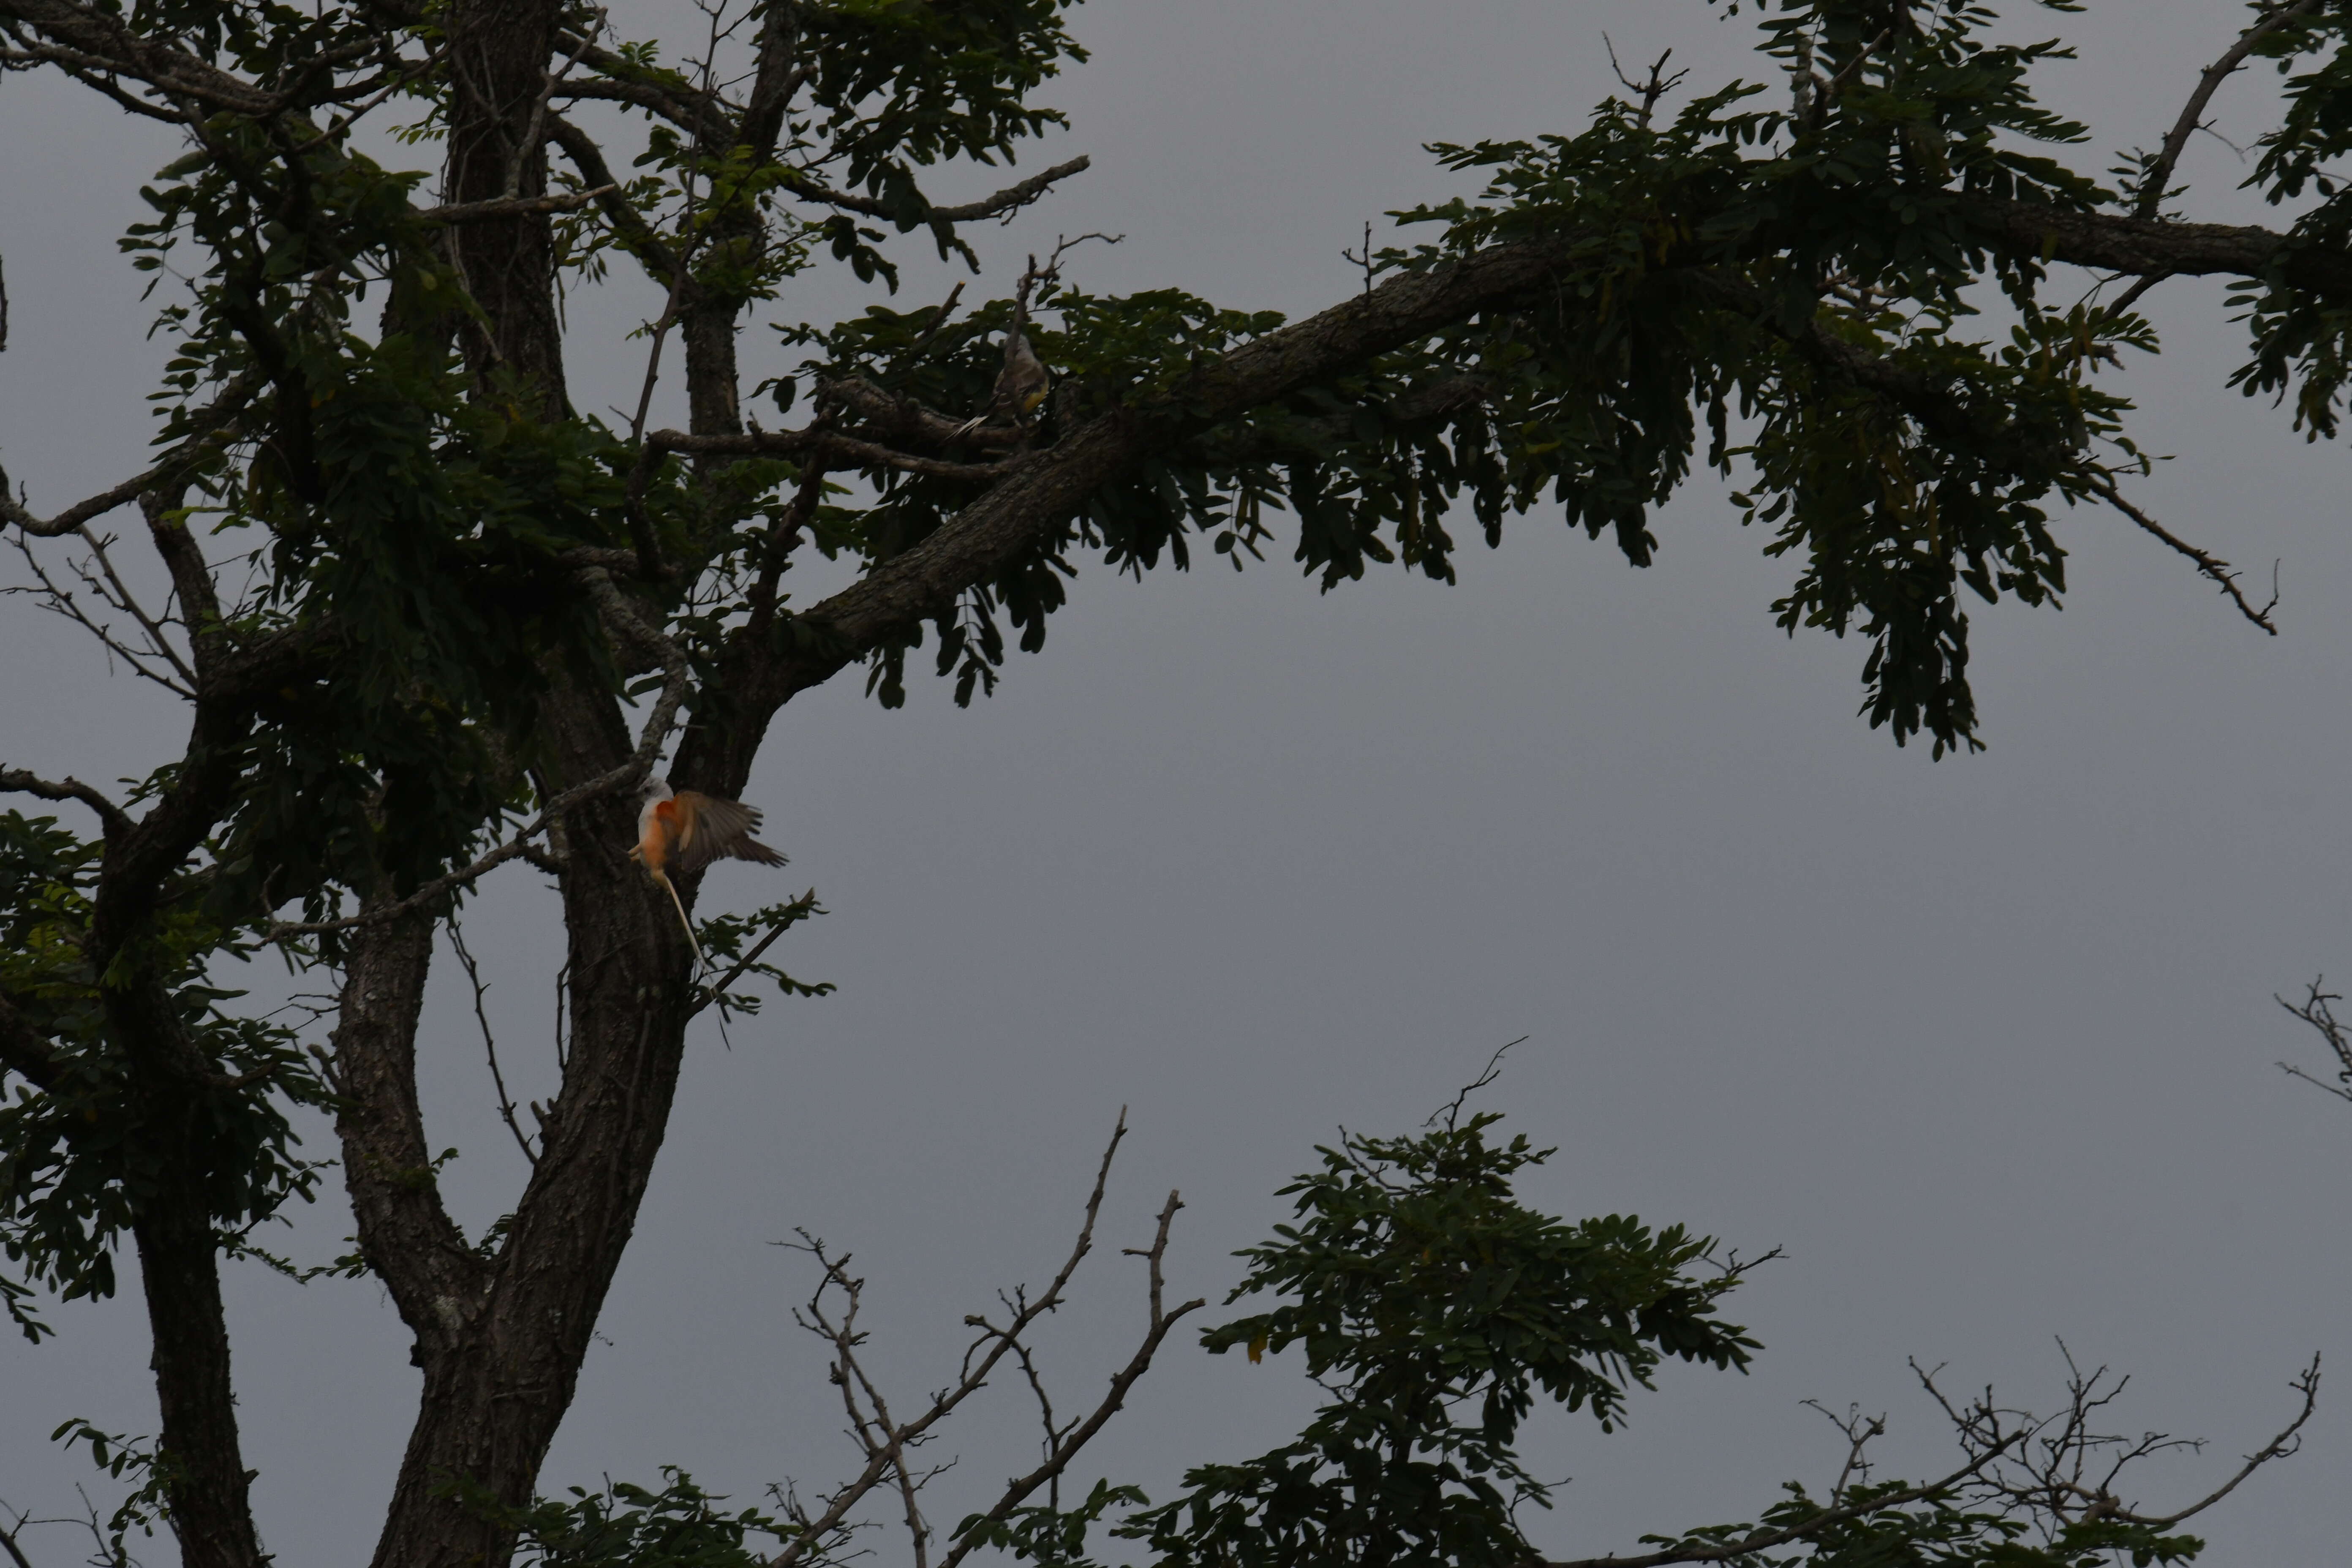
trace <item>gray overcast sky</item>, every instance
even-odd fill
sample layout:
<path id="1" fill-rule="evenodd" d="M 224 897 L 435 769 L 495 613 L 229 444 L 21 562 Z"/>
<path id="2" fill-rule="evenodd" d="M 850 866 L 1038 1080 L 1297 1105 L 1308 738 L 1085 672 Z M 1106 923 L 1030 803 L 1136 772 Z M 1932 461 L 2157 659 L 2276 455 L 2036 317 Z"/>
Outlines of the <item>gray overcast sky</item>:
<path id="1" fill-rule="evenodd" d="M 2242 564 L 2282 559 L 2284 637 L 2261 637 L 2153 542 L 2102 515 L 2063 518 L 2074 588 L 2064 612 L 1979 611 L 1976 671 L 1990 752 L 1934 764 L 1853 718 L 1862 647 L 1776 631 L 1766 608 L 1787 580 L 1707 482 L 1669 509 L 1649 573 L 1538 515 L 1463 559 L 1458 588 L 1386 576 L 1322 597 L 1284 565 L 1128 582 L 1088 569 L 1040 658 L 1017 658 L 998 697 L 961 712 L 932 685 L 887 714 L 845 679 L 792 705 L 749 793 L 834 914 L 788 945 L 794 971 L 842 986 L 694 1046 L 670 1144 L 544 1485 L 650 1476 L 665 1461 L 744 1495 L 786 1475 L 821 1488 L 849 1458 L 814 1348 L 788 1321 L 810 1270 L 770 1243 L 803 1226 L 859 1254 L 879 1363 L 904 1400 L 935 1384 L 994 1289 L 1051 1273 L 1118 1106 L 1134 1124 L 1090 1284 L 1048 1345 L 1065 1405 L 1092 1397 L 1141 1320 L 1134 1245 L 1169 1187 L 1183 1189 L 1172 1286 L 1218 1297 L 1318 1139 L 1414 1125 L 1506 1040 L 1526 1034 L 1491 1101 L 1559 1154 L 1530 1192 L 1571 1215 L 1627 1210 L 1787 1253 L 1737 1299 L 1767 1351 L 1748 1378 L 1675 1371 L 1615 1438 L 1565 1419 L 1544 1428 L 1537 1468 L 1575 1478 L 1538 1537 L 1563 1552 L 1628 1548 L 1639 1533 L 1754 1514 L 1785 1478 L 1827 1479 L 1836 1447 L 1805 1397 L 1891 1413 L 1893 1472 L 1918 1474 L 1945 1457 L 1906 1356 L 2045 1405 L 2064 1374 L 2054 1339 L 2135 1376 L 2121 1424 L 2211 1438 L 2206 1455 L 2150 1472 L 2172 1496 L 2203 1489 L 2286 1416 L 2286 1379 L 2313 1352 L 2352 1352 L 2352 1113 L 2271 1065 L 2314 1051 L 2269 998 L 2327 970 L 2352 973 L 2342 695 L 2352 663 L 2352 547 L 2339 519 L 2343 457 L 2225 388 L 2239 346 L 2215 283 L 2169 282 L 2150 299 L 2170 352 L 2129 372 L 2144 444 L 2177 458 L 2139 492 L 2176 528 Z M 1630 61 L 1672 45 L 1697 85 L 1759 71 L 1747 30 L 1696 0 L 1092 0 L 1074 24 L 1097 58 L 1051 89 L 1095 167 L 1013 229 L 977 234 L 993 293 L 1057 230 L 1125 232 L 1076 264 L 1091 290 L 1179 285 L 1232 305 L 1310 311 L 1354 286 L 1340 252 L 1381 211 L 1466 188 L 1433 170 L 1420 142 L 1574 130 L 1608 85 L 1603 29 Z M 155 351 L 115 238 L 172 144 L 54 83 L 0 82 L 0 237 L 16 321 L 0 371 L 0 458 L 42 505 L 113 480 L 137 461 Z M 232 1281 L 247 1442 L 268 1542 L 286 1563 L 362 1562 L 413 1407 L 403 1331 L 372 1283 L 291 1284 L 255 1270 Z M 56 1505 L 87 1469 L 44 1441 L 68 1415 L 136 1433 L 153 1426 L 137 1295 L 58 1312 L 58 1342 L 0 1342 L 0 1498 Z M 21 599 L 0 610 L 0 713 L 11 763 L 101 779 L 148 768 L 177 743 L 177 718 Z M 2087 16 L 2030 18 L 2083 45 L 2044 84 L 2111 149 L 2156 141 L 2239 12 L 2209 0 L 2095 0 Z M 1183 1463 L 1256 1452 L 1290 1429 L 1307 1400 L 1295 1365 L 1210 1358 L 1179 1345 L 1094 1456 L 1098 1468 L 1164 1496 Z M 2352 1530 L 2352 1395 L 2336 1384 L 2299 1457 L 2209 1516 L 2212 1563 L 2334 1564 Z M 486 1226 L 519 1182 L 461 999 L 443 978 L 424 1037 L 430 1112 L 466 1220 Z M 539 1073 L 558 942 L 555 904 L 523 873 L 484 896 L 473 919 L 509 1053 Z M 966 1457 L 930 1506 L 945 1526 L 1028 1454 L 1030 1414 L 1010 1393 L 941 1445 Z M 652 309 L 622 288 L 573 300 L 578 402 L 622 402 L 642 363 L 608 331 Z M 2227 147 L 2203 138 L 2188 161 L 2198 216 L 2255 218 Z M 2259 131 L 2269 86 L 2250 77 L 2224 90 L 2218 128 L 2240 143 Z M 709 883 L 710 910 L 776 897 L 775 878 L 734 866 Z M 308 1258 L 337 1251 L 349 1217 L 327 1203 L 285 1241 Z M 676 0 L 638 0 L 624 26 L 685 33 Z M 783 307 L 827 318 L 858 300 L 821 283 Z M 937 299 L 945 275 L 916 265 L 901 306 Z"/>

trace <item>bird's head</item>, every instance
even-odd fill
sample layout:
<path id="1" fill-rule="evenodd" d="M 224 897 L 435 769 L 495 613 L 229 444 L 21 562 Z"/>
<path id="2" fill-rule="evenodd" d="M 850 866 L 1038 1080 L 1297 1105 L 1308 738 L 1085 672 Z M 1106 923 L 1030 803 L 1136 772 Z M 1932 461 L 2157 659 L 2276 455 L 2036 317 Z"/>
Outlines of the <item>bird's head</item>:
<path id="1" fill-rule="evenodd" d="M 673 788 L 667 779 L 659 777 L 648 777 L 639 787 L 638 796 L 641 805 L 672 798 Z"/>

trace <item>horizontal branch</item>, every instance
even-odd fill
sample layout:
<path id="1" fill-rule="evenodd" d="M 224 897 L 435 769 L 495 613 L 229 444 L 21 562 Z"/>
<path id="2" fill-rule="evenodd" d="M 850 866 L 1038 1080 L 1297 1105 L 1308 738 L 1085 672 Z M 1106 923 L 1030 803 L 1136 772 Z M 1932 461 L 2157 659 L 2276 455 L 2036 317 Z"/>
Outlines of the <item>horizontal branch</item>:
<path id="1" fill-rule="evenodd" d="M 797 431 L 698 435 L 669 429 L 653 431 L 646 438 L 649 450 L 697 454 L 747 456 L 821 456 L 861 467 L 882 467 L 916 474 L 977 482 L 993 480 L 1011 471 L 1010 461 L 983 464 L 959 463 L 907 453 L 820 428 Z"/>
<path id="2" fill-rule="evenodd" d="M 56 802 L 75 801 L 86 805 L 97 815 L 108 835 L 115 835 L 132 826 L 131 820 L 121 808 L 92 786 L 70 777 L 52 782 L 20 769 L 0 768 L 0 793 L 24 794 Z"/>
<path id="3" fill-rule="evenodd" d="M 918 447 L 942 448 L 951 446 L 1012 446 L 1023 439 L 1023 432 L 1005 426 L 968 428 L 967 422 L 946 415 L 900 393 L 892 392 L 859 376 L 821 383 L 816 390 L 818 402 L 835 401 L 857 416 L 866 435 L 893 447 Z"/>
<path id="4" fill-rule="evenodd" d="M 0 471 L 0 523 L 13 524 L 34 537 L 57 537 L 76 531 L 90 521 L 137 499 L 142 493 L 169 485 L 205 458 L 234 436 L 233 421 L 264 383 L 258 373 L 247 372 L 228 379 L 212 403 L 189 416 L 187 436 L 158 462 L 135 476 L 69 507 L 47 520 L 36 516 L 11 494 L 5 471 Z"/>
<path id="5" fill-rule="evenodd" d="M 1000 216 L 1008 217 L 1040 198 L 1058 181 L 1090 168 L 1090 159 L 1084 154 L 975 202 L 946 206 L 928 206 L 923 218 L 951 223 L 973 221 Z M 894 219 L 900 216 L 898 208 L 879 199 L 834 189 L 805 176 L 792 178 L 790 187 L 797 194 L 846 210 L 878 218 Z"/>
<path id="6" fill-rule="evenodd" d="M 732 142 L 732 118 L 716 102 L 696 103 L 650 81 L 604 77 L 566 79 L 557 84 L 551 96 L 562 100 L 597 100 L 620 102 L 648 110 L 692 135 L 706 135 L 715 146 Z M 629 68 L 620 58 L 600 48 L 591 48 L 584 58 L 585 63 L 602 69 L 608 62 L 624 69 Z"/>
<path id="7" fill-rule="evenodd" d="M 78 0 L 0 0 L 0 16 L 33 30 L 48 42 L 26 41 L 20 46 L 37 59 L 72 68 L 129 78 L 166 98 L 191 99 L 211 109 L 254 116 L 273 114 L 292 101 L 289 94 L 268 92 L 185 51 L 142 34 L 122 17 Z"/>
<path id="8" fill-rule="evenodd" d="M 2286 283 L 2341 300 L 2352 300 L 2352 250 L 2305 244 L 2286 234 L 2257 227 L 2162 221 L 1979 196 L 1958 197 L 1958 211 L 1970 226 L 2010 253 L 2137 277 L 2183 275 L 2262 278 L 2276 268 Z"/>
<path id="9" fill-rule="evenodd" d="M 415 214 L 417 221 L 433 224 L 456 224 L 571 211 L 616 192 L 617 185 L 609 184 L 593 189 L 527 197 L 502 197 L 422 209 Z"/>

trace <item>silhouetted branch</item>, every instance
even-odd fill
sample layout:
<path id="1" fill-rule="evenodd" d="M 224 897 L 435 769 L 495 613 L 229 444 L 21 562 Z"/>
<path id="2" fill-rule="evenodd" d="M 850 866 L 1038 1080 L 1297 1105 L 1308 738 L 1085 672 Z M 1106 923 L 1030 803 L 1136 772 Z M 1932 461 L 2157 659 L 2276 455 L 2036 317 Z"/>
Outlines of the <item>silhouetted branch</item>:
<path id="1" fill-rule="evenodd" d="M 2324 991 L 2324 975 L 2310 984 L 2305 1000 L 2300 1005 L 2274 996 L 2283 1008 L 2315 1029 L 2341 1065 L 2336 1084 L 2327 1083 L 2298 1067 L 2284 1062 L 2276 1064 L 2285 1072 L 2352 1103 L 2352 1037 L 2333 1013 L 2331 1005 L 2342 995 Z"/>
<path id="2" fill-rule="evenodd" d="M 2191 135 L 2200 127 L 2204 111 L 2221 82 L 2237 70 L 2262 40 L 2290 22 L 2317 10 L 2319 0 L 2298 0 L 2273 11 L 2246 28 L 2228 49 L 2201 73 L 2198 85 L 2165 140 L 2154 163 L 2145 172 L 2132 216 L 2143 219 L 2157 219 L 2170 179 Z"/>
<path id="3" fill-rule="evenodd" d="M 2090 488 L 2137 525 L 2195 563 L 2200 572 L 2216 584 L 2247 619 L 2275 637 L 2279 630 L 2270 616 L 2280 600 L 2275 585 L 2270 601 L 2258 609 L 2252 605 L 2238 585 L 2238 574 L 2228 563 L 2174 535 L 2139 508 L 2123 497 L 2111 477 L 2101 476 L 2094 480 Z"/>
<path id="4" fill-rule="evenodd" d="M 828 1496 L 820 1513 L 796 1513 L 800 1534 L 771 1561 L 770 1568 L 793 1568 L 836 1539 L 852 1510 L 883 1482 L 894 1481 L 900 1492 L 919 1562 L 924 1562 L 929 1533 L 913 1498 L 940 1468 L 921 1471 L 908 1459 L 908 1451 L 932 1437 L 939 1424 L 981 1387 L 1008 1354 L 1028 1370 L 1054 1433 L 1051 1413 L 1024 1337 L 1040 1317 L 1057 1309 L 1079 1264 L 1090 1251 L 1111 1164 L 1128 1130 L 1122 1109 L 1087 1201 L 1082 1225 L 1071 1253 L 1045 1291 L 1033 1300 L 1023 1288 L 1003 1297 L 1010 1315 L 1001 1326 L 976 1313 L 965 1321 L 980 1332 L 966 1350 L 956 1383 L 936 1394 L 923 1413 L 902 1424 L 892 1419 L 858 1352 L 865 1338 L 856 1322 L 865 1281 L 848 1273 L 849 1257 L 835 1257 L 803 1231 L 795 1249 L 809 1251 L 824 1270 L 817 1289 L 794 1319 L 833 1346 L 832 1379 L 842 1390 L 853 1436 L 866 1458 L 861 1472 Z M 1149 1330 L 1141 1346 L 1113 1378 L 1109 1394 L 1087 1419 L 1056 1433 L 1040 1467 L 1011 1483 L 985 1521 L 998 1523 L 1041 1485 L 1049 1485 L 1117 1411 L 1176 1321 L 1205 1304 L 1198 1299 L 1165 1310 L 1162 1264 L 1179 1196 L 1171 1193 L 1150 1247 L 1127 1251 L 1148 1259 Z M 966 1531 L 938 1567 L 951 1568 L 979 1542 Z M 827 1305 L 835 1294 L 843 1301 L 838 1309 Z"/>
<path id="5" fill-rule="evenodd" d="M 0 768 L 0 793 L 18 793 L 58 802 L 78 801 L 96 812 L 109 835 L 128 831 L 133 826 L 128 815 L 95 788 L 70 777 L 54 783 L 21 769 Z"/>

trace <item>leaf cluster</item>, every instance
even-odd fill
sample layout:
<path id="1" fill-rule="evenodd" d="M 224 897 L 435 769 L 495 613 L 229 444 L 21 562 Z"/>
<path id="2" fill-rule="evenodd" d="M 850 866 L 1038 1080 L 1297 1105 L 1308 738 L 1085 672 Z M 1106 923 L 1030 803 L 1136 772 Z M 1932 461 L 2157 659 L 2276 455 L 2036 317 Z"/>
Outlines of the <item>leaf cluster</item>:
<path id="1" fill-rule="evenodd" d="M 150 935 L 147 953 L 202 1073 L 167 1100 L 132 1092 L 131 1050 L 85 952 L 98 850 L 43 819 L 0 814 L 0 984 L 30 1027 L 50 1043 L 39 1084 L 21 1079 L 0 1108 L 0 1251 L 14 1268 L 64 1300 L 110 1297 L 117 1287 L 112 1253 L 139 1207 L 165 1193 L 199 1203 L 226 1242 L 275 1216 L 289 1201 L 313 1197 L 320 1167 L 299 1156 L 292 1110 L 328 1106 L 331 1095 L 289 1028 L 226 1008 L 243 994 L 209 983 L 206 965 L 228 934 L 184 906 Z M 30 1340 L 47 1332 L 15 1284 L 5 1294 L 9 1313 Z"/>
<path id="2" fill-rule="evenodd" d="M 1186 1493 L 1121 1525 L 1162 1563 L 1522 1563 L 1529 1552 L 1513 1516 L 1518 1503 L 1548 1503 L 1549 1490 L 1521 1466 L 1515 1441 L 1538 1400 L 1591 1413 L 1605 1432 L 1623 1422 L 1628 1389 L 1649 1386 L 1664 1358 L 1741 1370 L 1757 1342 L 1717 1312 L 1738 1274 L 1695 1275 L 1714 1245 L 1675 1226 L 1656 1231 L 1626 1215 L 1565 1223 L 1523 1205 L 1512 1181 L 1549 1156 L 1519 1136 L 1500 1143 L 1486 1136 L 1496 1117 L 1402 1139 L 1349 1138 L 1323 1152 L 1323 1167 L 1286 1188 L 1298 1218 L 1243 1255 L 1251 1267 L 1229 1300 L 1271 1294 L 1281 1304 L 1205 1331 L 1202 1344 L 1215 1353 L 1244 1347 L 1253 1360 L 1298 1345 L 1308 1373 L 1332 1395 L 1296 1440 L 1249 1462 L 1201 1467 L 1186 1475 Z"/>

